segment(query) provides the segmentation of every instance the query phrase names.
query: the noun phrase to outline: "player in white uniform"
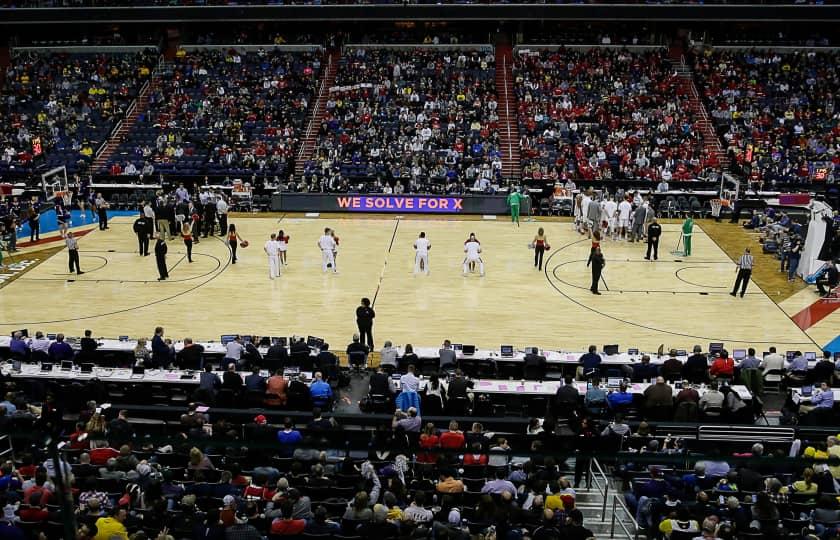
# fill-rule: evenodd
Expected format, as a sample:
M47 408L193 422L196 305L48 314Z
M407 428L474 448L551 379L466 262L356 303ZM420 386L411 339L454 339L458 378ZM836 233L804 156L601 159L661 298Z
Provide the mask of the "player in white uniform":
M277 240L280 265L287 266L286 254L289 240L289 236L285 234L281 229L277 235Z
M328 268L332 268L333 272L337 273L337 269L335 267L335 254L336 244L329 228L325 228L324 233L320 238L317 244L322 253L322 271L326 273Z
M478 263L481 277L485 275L484 263L480 255L482 251L480 243L475 239L475 235L471 233L469 240L464 245L464 251L466 254L463 264L463 273L466 277L468 273L468 267L475 263Z
M593 198L587 193L582 194L581 203L581 235L588 232L591 234L588 224L588 207Z
M617 233L617 223L616 214L618 206L612 197L608 195L608 199L603 204L603 212L605 216L604 219L607 223L607 229L604 236L608 235L615 238Z
M626 238L627 232L630 226L630 217L632 206L628 200L625 197L618 205L618 226L620 233L622 239Z
M276 235L272 233L269 240L265 243L264 250L268 256L269 270L269 275L272 280L280 276L280 266L278 252L278 243L276 239Z
M429 265L429 251L431 247L430 241L426 237L425 232L421 232L418 238L414 243L414 247L416 251L414 273L416 275L423 270L427 276L430 272Z

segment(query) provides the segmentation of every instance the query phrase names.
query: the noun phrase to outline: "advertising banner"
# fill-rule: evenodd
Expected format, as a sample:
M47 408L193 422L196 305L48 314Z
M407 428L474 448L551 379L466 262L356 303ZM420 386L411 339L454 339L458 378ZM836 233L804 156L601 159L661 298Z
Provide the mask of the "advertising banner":
M437 196L429 195L343 194L281 193L272 195L271 209L275 211L298 212L340 212L363 213L428 213L451 214L504 214L508 212L504 196L492 195Z

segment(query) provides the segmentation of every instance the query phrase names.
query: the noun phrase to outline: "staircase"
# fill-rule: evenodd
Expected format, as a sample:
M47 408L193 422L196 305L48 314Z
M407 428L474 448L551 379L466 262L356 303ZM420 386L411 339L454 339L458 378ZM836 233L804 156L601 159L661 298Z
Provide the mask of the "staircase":
M118 122L111 132L107 141L98 151L91 167L94 174L98 173L105 167L115 151L136 123L138 117L146 111L148 104L148 96L151 90L157 87L163 74L172 67L172 62L164 61L162 56L157 66L152 73L150 79L142 87L136 98L128 108L125 118Z
M317 96L311 108L310 118L295 162L294 175L299 178L303 175L305 164L314 154L321 122L325 115L325 105L329 95L329 89L334 86L341 54L340 50L336 49L329 52L327 56L327 64L322 74Z
M694 82L692 71L685 62L681 43L676 43L671 45L667 56L680 80L679 85L680 93L688 96L691 111L698 120L696 125L700 130L704 143L704 147L710 154L716 156L722 170L727 170L730 165L730 161L719 139Z
M496 69L495 78L498 101L499 131L502 150L502 177L508 179L520 179L521 173L518 122L518 111L515 94L513 88L513 79L512 72L513 58L512 47L508 44L498 44L495 50Z
M616 496L623 502L622 492L613 484L612 479L603 473L603 469L595 459L591 461L591 482L590 487L575 488L575 508L582 512L584 519L583 525L592 531L596 539L603 540L610 538L622 538L635 537L636 531L636 525L634 520L622 503L613 505ZM613 517L616 519L613 527Z

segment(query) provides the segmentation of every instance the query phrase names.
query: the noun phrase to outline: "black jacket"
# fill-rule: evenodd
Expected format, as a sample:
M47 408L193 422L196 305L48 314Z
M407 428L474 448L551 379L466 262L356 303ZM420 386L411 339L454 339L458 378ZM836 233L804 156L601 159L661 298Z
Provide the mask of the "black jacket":
M168 250L167 245L162 239L158 239L154 248L156 258L164 258Z

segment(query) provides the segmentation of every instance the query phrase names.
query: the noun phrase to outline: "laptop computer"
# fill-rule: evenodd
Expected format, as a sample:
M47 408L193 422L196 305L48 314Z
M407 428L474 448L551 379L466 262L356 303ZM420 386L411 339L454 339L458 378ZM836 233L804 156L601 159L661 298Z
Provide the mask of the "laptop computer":
M41 364L40 368L42 372L47 372L52 370L53 368L53 364L48 362Z
M65 360L61 362L61 370L64 371L68 371L72 370L73 366L73 362Z
M137 379L142 378L144 377L145 369L143 366L133 366L132 369L131 379Z
M609 377L607 380L607 384L608 388L618 388L623 380L623 378L619 377Z
M513 346L509 345L502 345L500 348L501 356L504 357L513 357L514 353L514 351Z
M816 352L812 352L810 351L804 353L804 356L807 361L815 361L816 359Z
M742 349L737 349L733 350L733 359L736 360L740 360L746 358L746 350Z
M639 355L639 349L635 348L631 348L627 350L627 354L631 356Z
M713 342L709 344L709 353L713 354L719 352L723 350L723 343Z
M473 345L463 345L462 353L465 355L474 355L477 348Z
M604 345L603 347L603 351L605 355L610 356L617 355L619 352L619 346L616 344L613 344L609 345Z
M56 339L57 335L56 333L50 333L46 334L46 336L47 339L53 341Z
M453 350L459 351L463 349L463 345L461 344L452 344Z
M284 347L288 346L288 338L284 337L271 337L271 344L274 345L278 345Z
M222 345L226 345L236 339L237 335L222 335L220 340Z
M801 396L806 397L810 397L813 393L814 388L810 385L808 385L802 387L800 392Z
M93 372L94 364L90 363L82 363L80 369L81 373L91 373Z

